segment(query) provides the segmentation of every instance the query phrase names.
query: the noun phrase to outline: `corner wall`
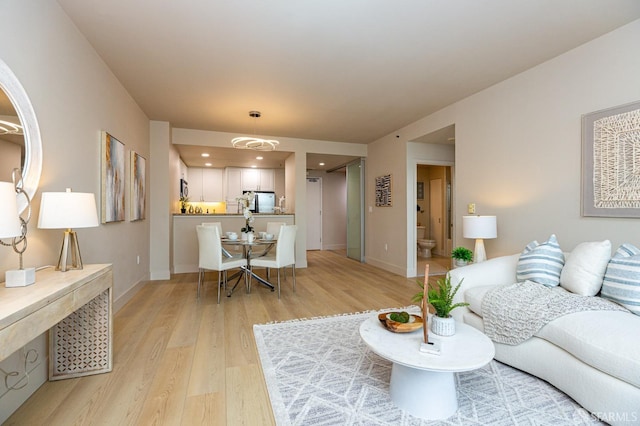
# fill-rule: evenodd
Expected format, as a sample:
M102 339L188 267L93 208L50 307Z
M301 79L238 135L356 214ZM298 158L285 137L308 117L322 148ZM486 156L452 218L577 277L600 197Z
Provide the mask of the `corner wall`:
M640 100L640 55L634 54L640 35L640 19L629 24L426 117L370 145L368 164L374 177L385 171L383 159L390 161L387 170L402 172L400 161L388 152L397 133L406 142L452 124L456 126L454 193L454 245L463 245L473 250L473 241L462 238L461 218L468 203L476 203L478 214L496 214L498 219L498 239L484 241L489 257L519 252L531 240L545 241L551 233L556 233L562 249L570 251L580 242L610 239L614 248L625 242L640 244L637 219L581 217L581 118L583 114ZM367 253L394 271L403 264L405 259L381 252L381 238L392 239L391 235L377 235L367 243ZM407 223L405 211L395 211L395 203L390 213L369 215L368 230L379 230L389 223ZM367 196L371 196L374 182L371 176L367 182Z
M37 224L42 191L63 191L67 186L78 192L93 192L100 207L101 174L100 157L100 130L106 130L125 144L126 155L126 176L128 184L129 151L133 150L147 159L147 220L129 222L129 186L126 190L126 221L77 230L84 264L112 262L114 275L114 310L123 305L149 276L149 233L150 225L149 192L153 184L149 179L149 164L155 160L149 157L149 120L55 1L43 0L1 0L0 15L4 18L0 30L0 55L20 81L32 103L38 120L42 138L43 164L40 185L32 203L32 216L28 228L28 247L24 255L25 267L57 264L63 230L38 230ZM42 369L30 376L30 385L20 391L11 391L0 399L0 424L46 379L46 339L43 335L31 343L35 345L44 342L39 360ZM12 250L0 246L0 274L17 267L18 257ZM13 371L21 365L23 356L18 352L0 365L5 371ZM5 384L0 384L1 395Z

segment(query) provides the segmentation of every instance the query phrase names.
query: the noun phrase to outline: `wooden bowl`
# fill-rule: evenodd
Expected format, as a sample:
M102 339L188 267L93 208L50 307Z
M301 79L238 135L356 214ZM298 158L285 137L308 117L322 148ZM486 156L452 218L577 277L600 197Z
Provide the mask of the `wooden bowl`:
M423 321L422 317L418 315L410 314L410 318L408 323L403 323L392 320L388 317L394 312L385 312L378 315L378 319L387 330L397 333L406 333L415 331L423 327Z

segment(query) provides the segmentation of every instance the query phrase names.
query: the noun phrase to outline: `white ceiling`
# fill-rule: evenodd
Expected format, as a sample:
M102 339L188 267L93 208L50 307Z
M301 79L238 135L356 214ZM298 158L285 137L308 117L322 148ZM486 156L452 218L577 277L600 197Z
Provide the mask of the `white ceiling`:
M170 122L173 127L358 143L368 143L459 100L562 53L640 17L640 0L398 0L269 0L190 0L172 1L112 0L57 0L150 119ZM263 112L256 125L248 116L250 109Z

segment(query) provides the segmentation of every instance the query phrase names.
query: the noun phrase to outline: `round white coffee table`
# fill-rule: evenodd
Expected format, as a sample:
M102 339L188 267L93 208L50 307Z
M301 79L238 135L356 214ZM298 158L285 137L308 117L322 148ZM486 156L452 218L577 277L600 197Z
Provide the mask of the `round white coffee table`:
M438 355L421 352L420 347L423 340L422 329L409 333L394 333L387 330L380 322L377 314L372 314L371 318L364 321L360 327L361 338L373 352L393 363L390 382L390 393L392 401L401 409L418 418L433 420L445 419L456 413L458 406L454 373L478 369L489 363L494 356L495 350L492 341L482 333L469 325L456 322L456 335L449 337L437 336L430 332L429 341L439 340L442 352Z

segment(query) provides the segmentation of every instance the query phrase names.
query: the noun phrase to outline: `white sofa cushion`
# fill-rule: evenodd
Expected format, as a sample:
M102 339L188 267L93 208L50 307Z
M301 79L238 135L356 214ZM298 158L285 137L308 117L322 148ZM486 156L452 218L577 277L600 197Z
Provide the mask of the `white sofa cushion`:
M609 263L605 273L601 296L620 303L636 315L640 315L640 249L630 244L623 244L616 252Z
M591 311L569 314L558 318L544 326L536 335L562 348L587 364L597 369L634 385L640 388L640 341L637 337L640 329L640 317L627 312L615 311Z
M517 282L531 281L551 287L558 286L560 282L560 277L564 262L564 255L559 245L555 234L552 234L546 242L540 244L536 241L533 241L527 245L521 254L518 263L516 271L516 276Z
M585 296L595 296L600 290L602 286L604 274L611 256L611 244L609 240L605 240L600 242L585 242L578 244L565 261L560 278L560 285L567 290L573 293Z

